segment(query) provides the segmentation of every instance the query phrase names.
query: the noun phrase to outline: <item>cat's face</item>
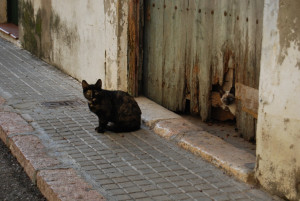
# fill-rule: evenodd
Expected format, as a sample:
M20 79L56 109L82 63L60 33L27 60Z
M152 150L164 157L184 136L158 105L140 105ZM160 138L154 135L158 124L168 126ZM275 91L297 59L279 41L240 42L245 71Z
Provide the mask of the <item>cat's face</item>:
M90 101L94 101L95 98L96 100L96 96L102 88L102 82L100 78L96 83L96 84L89 85L85 80L82 81L82 85L84 97L88 100Z
M234 103L235 101L235 96L231 93L228 91L226 91L221 98L221 102L226 105L230 105Z

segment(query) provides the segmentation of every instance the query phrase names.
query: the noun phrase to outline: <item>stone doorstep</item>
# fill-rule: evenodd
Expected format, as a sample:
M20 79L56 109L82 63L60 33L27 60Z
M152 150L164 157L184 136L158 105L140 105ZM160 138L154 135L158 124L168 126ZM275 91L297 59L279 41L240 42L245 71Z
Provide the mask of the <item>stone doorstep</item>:
M139 97L135 99L138 102L139 106L142 111L142 120L145 125L151 128L153 128L156 123L157 122L161 120L172 119L180 118L180 116L170 111L154 102L144 97Z
M195 154L199 155L206 160L215 165L224 169L227 173L236 177L244 182L251 183L255 183L254 172L255 160L255 156L243 150L241 150L233 146L219 138L205 131L194 133L192 135L183 137L178 143L178 145L190 151Z
M193 124L174 113L168 110L148 99L144 97L138 97L136 99L142 111L142 121L157 134L176 143L181 147L191 152L200 156L209 162L225 170L229 174L234 176L244 182L251 183L255 183L254 172L255 160L257 159L253 155L243 150L237 148L214 135L205 131L200 127Z
M30 134L22 135L22 133L33 131L33 128L17 114L9 112L0 112L0 138L10 149L12 153L17 159L24 169L27 174L34 183L36 183L42 194L49 200L104 200L106 199L81 178L77 175L75 170L71 169L63 169L56 166L60 164L58 160L47 155L46 151L44 146L38 137Z
M3 38L19 47L21 47L21 44L19 40L19 33L18 26L15 25L11 23L0 23L0 37Z
M17 39L13 37L9 34L6 33L2 31L0 31L0 37L12 43L18 47L21 48L21 44L20 40Z
M15 39L18 39L19 37L19 30L18 26L12 23L0 23L0 32L4 32L2 33L6 34Z

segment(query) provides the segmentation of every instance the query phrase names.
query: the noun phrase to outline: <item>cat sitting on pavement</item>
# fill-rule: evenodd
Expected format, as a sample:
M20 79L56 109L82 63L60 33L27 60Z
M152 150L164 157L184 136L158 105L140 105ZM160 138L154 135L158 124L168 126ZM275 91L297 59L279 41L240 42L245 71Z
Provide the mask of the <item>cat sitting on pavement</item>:
M139 129L141 124L141 111L137 103L132 96L127 93L123 91L114 91L106 90L102 89L102 82L100 78L95 84L89 84L84 80L82 81L82 85L84 97L88 100L88 104L90 111L94 113L98 116L99 122L99 126L94 129L99 133L104 133L105 130L116 132L127 132L134 131Z

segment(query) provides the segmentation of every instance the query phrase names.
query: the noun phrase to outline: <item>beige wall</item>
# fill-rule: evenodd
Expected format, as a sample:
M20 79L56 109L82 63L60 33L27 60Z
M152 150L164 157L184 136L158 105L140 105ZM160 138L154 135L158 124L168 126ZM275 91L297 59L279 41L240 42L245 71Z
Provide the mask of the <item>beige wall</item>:
M256 176L261 185L273 193L277 194L292 200L300 200L300 29L300 0L265 0L264 11L264 23L262 53L260 81L259 96L260 102L257 129L257 153Z
M120 0L106 0L102 1L94 0L88 0L84 1L80 0L49 0L45 1L35 0L21 0L20 39L24 48L30 51L47 62L56 66L80 81L84 79L91 83L96 82L97 79L101 78L106 89L118 89L127 90L127 15L128 9L126 3Z
M6 23L7 21L7 0L0 0L0 23Z

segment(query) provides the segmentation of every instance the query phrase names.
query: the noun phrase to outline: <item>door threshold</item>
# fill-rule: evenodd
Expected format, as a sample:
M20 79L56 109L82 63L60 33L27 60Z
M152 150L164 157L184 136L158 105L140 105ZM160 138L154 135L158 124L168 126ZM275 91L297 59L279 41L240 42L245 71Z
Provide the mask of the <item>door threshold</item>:
M3 33L8 35L14 39L18 40L19 38L19 30L17 25L10 23L1 23L0 26L0 31L3 32Z
M1 37L11 42L20 47L21 46L19 40L19 29L17 25L10 23L0 23L0 37Z

